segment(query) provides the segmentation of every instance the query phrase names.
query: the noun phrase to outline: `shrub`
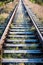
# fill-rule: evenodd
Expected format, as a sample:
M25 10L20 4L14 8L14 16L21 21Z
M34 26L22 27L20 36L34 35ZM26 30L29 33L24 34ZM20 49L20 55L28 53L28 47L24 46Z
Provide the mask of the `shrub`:
M40 4L43 4L43 0L29 0L32 2Z

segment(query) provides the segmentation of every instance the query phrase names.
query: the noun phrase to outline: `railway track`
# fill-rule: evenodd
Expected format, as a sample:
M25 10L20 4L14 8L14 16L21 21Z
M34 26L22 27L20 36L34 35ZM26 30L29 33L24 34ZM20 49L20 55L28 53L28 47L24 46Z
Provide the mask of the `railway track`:
M30 17L28 14L27 10L25 9L21 0L20 0L17 11L16 10L16 14L14 18L12 16L13 19L11 23L12 24L8 23L10 24L10 28L6 28L10 31L7 31L7 37L5 38L5 42L3 44L3 49L2 60L1 61L2 65L30 65L28 64L32 65L36 65L41 64L43 65L43 55L42 46L40 45L42 45L39 38L40 36L38 38L37 33L38 33L37 30ZM2 39L4 37L3 35ZM9 26L9 25L8 24L8 26ZM5 31L6 31L6 30L5 29ZM4 34L5 34L5 33L4 32Z

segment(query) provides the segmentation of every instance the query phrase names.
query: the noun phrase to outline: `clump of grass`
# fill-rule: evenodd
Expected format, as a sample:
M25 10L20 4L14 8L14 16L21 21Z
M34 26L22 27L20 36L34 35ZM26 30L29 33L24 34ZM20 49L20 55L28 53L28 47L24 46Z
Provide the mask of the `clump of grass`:
M0 6L2 6L7 3L15 1L13 0L1 0L0 2Z
M39 19L41 22L42 24L43 22L43 18L39 18Z
M0 24L4 24L6 17L7 19L8 14L4 13L0 14Z
M32 25L31 31L35 31L35 27L33 26Z
M4 5L4 3L2 2L0 2L0 7Z
M17 50L20 48L16 47L16 51Z
M6 19L2 16L0 16L0 22L1 24L5 22L2 22Z
M16 55L19 57L17 58L21 58L21 54Z
M35 0L29 0L34 3L35 3Z
M19 63L19 65L26 65L23 63Z
M11 27L14 27L13 23L12 25L11 23Z
M36 3L42 5L43 5L43 0L30 0L31 2Z

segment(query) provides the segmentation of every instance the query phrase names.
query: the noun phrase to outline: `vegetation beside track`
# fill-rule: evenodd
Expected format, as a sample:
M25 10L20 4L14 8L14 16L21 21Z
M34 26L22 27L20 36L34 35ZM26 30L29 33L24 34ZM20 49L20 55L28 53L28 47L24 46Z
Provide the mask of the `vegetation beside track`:
M4 32L4 26L5 27L7 23L6 21L9 17L11 13L15 7L18 3L18 0L9 0L3 1L5 0L0 0L0 4L2 1L2 4L0 6L0 27L3 27L3 28L0 28L0 35L1 37L3 30ZM5 2L6 2L6 3L5 4Z
M30 0L31 2L41 4L39 5L43 5L43 0Z
M2 6L10 2L13 2L15 0L0 0L0 6Z

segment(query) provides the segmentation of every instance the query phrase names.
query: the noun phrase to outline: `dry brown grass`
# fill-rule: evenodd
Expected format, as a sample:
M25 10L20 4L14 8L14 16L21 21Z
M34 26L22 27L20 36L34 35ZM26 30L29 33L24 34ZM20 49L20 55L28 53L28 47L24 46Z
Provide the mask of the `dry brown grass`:
M4 14L0 14L1 17L7 18L8 14L6 13L2 13Z
M3 22L4 22L4 20L8 17L10 12L14 9L15 5L19 2L17 0L13 0L15 1L5 4L7 5L2 6L3 9L0 13L0 23ZM3 13L2 14L2 12L3 12Z
M25 2L28 7L29 5L29 9L30 7L34 13L40 20L41 21L43 22L43 6L36 4L33 3L28 0L24 0L24 2Z

